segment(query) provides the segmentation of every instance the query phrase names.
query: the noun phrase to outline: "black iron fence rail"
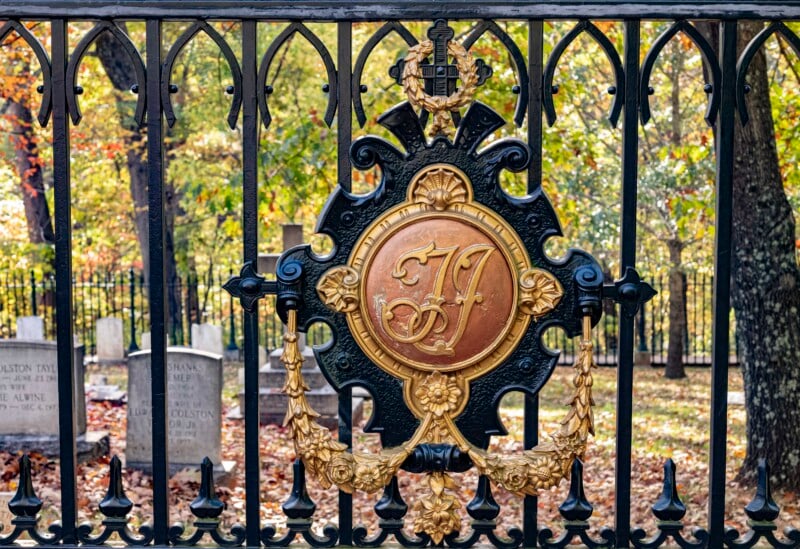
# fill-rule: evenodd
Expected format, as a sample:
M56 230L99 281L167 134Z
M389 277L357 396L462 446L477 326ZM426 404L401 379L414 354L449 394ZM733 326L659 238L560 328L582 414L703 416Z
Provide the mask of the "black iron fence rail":
M200 535L182 541L169 527L166 393L166 348L169 341L165 269L164 111L161 99L162 86L171 76L164 73L163 21L171 19L234 19L242 22L241 78L233 84L242 94L244 262L257 260L258 105L256 40L259 20L336 21L339 113L338 142L340 185L349 190L349 163L352 75L352 21L371 20L430 19L444 16L456 19L496 18L525 20L529 26L529 93L527 111L534 114L528 127L529 141L540 156L542 97L551 92L542 89L542 18L624 19L625 48L620 63L625 77L615 89L624 90L621 219L621 270L635 266L640 95L640 18L720 19L720 58L708 60L721 76L711 92L720 107L717 114L716 233L711 340L712 395L708 522L691 543L699 547L750 546L761 538L774 546L797 547L800 536L794 530L784 546L774 536L775 524L766 514L747 508L752 521L743 541L725 531L727 392L730 345L730 303L733 136L737 90L737 19L799 19L800 1L664 2L520 1L416 2L266 1L108 1L4 0L0 6L0 20L48 20L52 35L48 49L29 40L43 66L43 91L51 100L42 116L52 124L56 246L55 267L60 427L61 523L51 525L45 534L37 516L41 503L35 496L29 461L21 460L19 491L10 508L16 517L8 534L3 531L0 544L9 544L25 533L46 547L98 544L115 532L129 545L195 544L208 532L218 545L283 546L300 537L315 546L353 544L352 499L345 493L339 497L339 524L320 537L311 530L314 509L306 493L303 467L296 463L294 492L287 495L288 530L282 537L259 521L260 490L258 345L262 330L258 314L244 314L246 525L222 534L216 515L201 507L195 523ZM69 20L143 19L146 23L145 79L137 88L146 96L150 258L149 321L152 338L152 437L154 481L152 523L134 534L128 529L126 507L119 492L119 463L111 461L112 488L102 509L106 520L92 528L77 528L75 421L73 395L73 318L76 303L73 292L69 105L76 93L66 75L71 54L68 40ZM632 389L636 326L634 319L622 319L618 325L618 357L615 512L613 528L600 540L589 538L587 519L566 521L560 539L550 539L551 530L537 520L535 498L526 499L523 544L562 547L575 537L590 546L661 546L671 537L686 547L680 510L672 506L651 541L643 541L644 533L631 530ZM538 442L536 400L529 396L526 400L525 445L529 448ZM351 443L351 394L340 394L340 441ZM572 506L584 504L580 468L573 470ZM529 171L531 190L541 183L541 164L533 162ZM386 522L381 533L407 543L400 529ZM495 527L485 523L472 543ZM673 480L665 478L667 500ZM763 478L759 494L768 493Z
M702 19L740 18L747 19L800 19L800 1L742 0L714 1L704 0L690 3L678 1L644 0L623 2L554 0L534 2L516 0L496 1L467 0L463 1L429 1L419 0L338 2L334 0L252 0L241 2L234 0L208 0L204 1L158 0L68 0L64 1L42 0L5 0L3 10L4 16L37 19L55 17L141 19L146 16L167 19L200 18L225 19L253 18L276 21L287 20L328 21L364 21L434 19L444 14L453 19L501 18L506 19L675 19L679 18Z

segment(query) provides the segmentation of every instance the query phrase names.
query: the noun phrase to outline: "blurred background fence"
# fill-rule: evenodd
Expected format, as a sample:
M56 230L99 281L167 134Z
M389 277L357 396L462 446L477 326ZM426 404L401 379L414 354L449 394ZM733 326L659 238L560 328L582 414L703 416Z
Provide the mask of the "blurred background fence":
M96 353L95 325L98 318L113 317L123 319L126 350L135 351L142 347L142 334L150 324L147 306L147 283L142 273L132 269L127 271L101 272L78 276L73 279L74 322L76 338L85 345L88 356ZM232 299L221 287L231 274L230 269L218 269L199 276L178 276L169 285L169 293L175 300L180 314L172 316L169 326L169 342L173 345L191 345L191 323L209 323L222 327L225 345L233 352L243 347L242 314L238 301ZM46 339L55 339L55 279L36 270L27 271L7 269L0 272L0 338L16 337L16 318L35 315L43 318ZM686 327L683 331L684 363L688 365L710 364L711 344L711 325L713 277L706 273L687 273L684 280L685 296L683 303ZM669 287L667 277L661 276L647 279L659 293L637 317L637 351L649 353L652 364L665 364L669 339ZM595 332L597 361L605 365L616 365L618 311L609 306ZM270 351L281 345L282 328L271 298L260 301L260 344ZM558 328L546 332L545 340L550 348L563 350L559 363L570 364L577 348L577 340L567 338ZM321 344L330 336L327 327L321 324L311 327L307 340L312 344ZM731 362L737 362L735 323L732 323Z

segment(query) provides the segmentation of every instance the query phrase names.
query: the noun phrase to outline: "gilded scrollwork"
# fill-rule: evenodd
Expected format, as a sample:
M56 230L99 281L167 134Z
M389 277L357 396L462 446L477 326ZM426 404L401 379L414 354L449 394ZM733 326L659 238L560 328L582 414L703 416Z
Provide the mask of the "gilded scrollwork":
M525 270L520 274L519 281L520 290L519 307L521 311L538 319L553 310L560 301L563 294L563 288L554 275L542 269L531 268Z
M530 450L523 452L521 456L507 456L491 455L481 449L469 447L469 454L478 470L497 484L512 492L519 494L536 495L539 490L546 489L556 485L567 476L574 459L583 457L589 433L594 435L592 385L592 370L595 366L592 358L591 319L587 315L584 319L583 336L580 345L580 351L573 367L576 371L573 381L575 390L569 404L570 408L561 423L561 428L552 438L551 442L538 445Z
M351 312L356 310L359 304L359 297L358 293L360 278L359 273L355 270L348 266L338 266L330 269L322 276L317 286L317 291L320 298L324 304L336 312L345 313Z
M309 389L301 373L303 359L297 343L297 311L289 310L287 330L284 336L284 346L281 360L287 372L283 391L290 399L284 423L290 430L298 456L302 459L308 472L326 488L335 485L345 492L360 490L370 493L380 490L388 483L417 443L414 438L400 448L385 450L378 455L362 454L350 454L346 445L334 440L329 430L317 423L316 418L320 416L310 405L305 395Z
M457 428L454 421L462 406L465 393L459 385L465 381L457 374L430 373L417 383L413 394L418 408L425 411L420 426L409 441L397 448L385 449L376 455L348 452L347 446L334 440L330 432L315 421L319 415L310 406L305 396L308 387L302 376L302 357L297 344L296 311L290 310L281 359L288 373L283 391L289 396L289 406L284 424L289 427L298 456L303 460L309 473L326 488L335 485L345 492L361 490L372 494L386 486L419 443L453 443L469 455L479 472L510 492L531 495L556 485L567 476L574 458L583 457L589 433L594 435L592 385L592 350L590 317L585 317L580 352L575 362L574 393L560 428L550 441L516 456L494 455L469 443ZM445 473L432 471L428 476L430 492L414 505L418 513L414 523L415 530L427 533L437 543L460 527L459 502L446 490L455 488L454 480Z

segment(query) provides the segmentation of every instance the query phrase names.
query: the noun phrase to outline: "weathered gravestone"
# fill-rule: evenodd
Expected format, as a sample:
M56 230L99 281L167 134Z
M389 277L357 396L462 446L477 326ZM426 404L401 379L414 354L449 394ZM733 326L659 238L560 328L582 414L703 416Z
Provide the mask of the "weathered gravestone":
M303 333L298 339L304 361L302 368L304 379L310 389L304 394L312 408L321 415L317 419L318 423L332 429L338 427L338 395L327 381L317 365L313 350L305 345L305 338ZM278 349L270 353L268 362L259 369L260 401L260 418L262 424L282 424L285 418L288 404L288 396L281 391L286 378L286 371L280 359L283 349ZM353 413L353 419L356 423L360 419L361 402L357 400ZM244 410L244 395L240 394L240 408Z
M118 362L124 360L125 354L123 336L123 323L122 319L110 317L99 318L96 323L96 349L98 362Z
M0 492L0 523L3 527L3 531L7 533L13 529L11 523L11 522L15 517L10 511L8 505L9 501L13 498L15 492Z
M7 339L0 341L0 449L13 452L20 451L36 451L51 456L59 455L59 424L57 346L56 342ZM77 444L80 459L88 459L108 452L108 433L86 432L86 410L84 392L83 359L83 346L75 346L74 367L74 395Z
M16 331L16 338L22 340L35 340L37 341L44 340L44 329L43 318L38 316L25 316L23 317L18 317L16 321L17 330Z
M168 398L167 406L168 438L168 456L171 472L189 467L198 469L204 457L209 457L218 472L223 472L221 461L221 419L222 357L216 354L182 347L169 347L167 351L167 376ZM147 471L152 471L152 440L151 435L152 409L150 369L151 351L147 350L133 353L128 356L128 394L126 454L127 466Z
M224 351L222 331L221 327L206 323L202 324L191 324L191 347L194 349L222 355Z

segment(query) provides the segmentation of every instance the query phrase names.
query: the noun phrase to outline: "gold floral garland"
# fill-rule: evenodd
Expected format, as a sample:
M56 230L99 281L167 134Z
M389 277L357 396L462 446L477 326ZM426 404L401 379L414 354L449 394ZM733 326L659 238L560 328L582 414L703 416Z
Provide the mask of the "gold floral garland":
M469 455L479 472L512 493L534 495L540 490L554 486L567 476L574 458L584 456L588 434L594 434L592 406L592 367L591 317L584 317L580 352L574 365L576 372L574 379L575 392L569 403L570 409L561 423L561 428L549 443L541 444L519 456L494 456L468 442L455 425L453 416L459 408L464 395L458 384L458 374L430 373L418 386L413 394L425 413L420 425L410 440L397 448L385 449L376 455L349 452L346 445L334 440L330 431L315 422L319 415L309 404L304 392L310 390L301 373L303 359L298 347L297 312L290 309L281 359L288 373L283 390L290 398L284 424L289 427L296 451L310 473L325 488L335 485L349 494L358 489L372 494L385 487L417 445L425 442L454 444ZM416 502L414 508L418 514L414 522L415 531L427 533L437 545L447 535L458 530L460 525L459 502L450 492L456 487L453 479L443 471L428 474L430 493Z
M455 60L462 86L450 96L433 96L426 93L423 85L419 82L422 75L421 63L434 51L434 43L430 40L426 40L410 48L404 64L402 78L403 86L411 104L417 107L422 107L433 115L433 122L430 128L431 135L448 134L450 122L446 113L455 111L471 102L474 96L479 78L477 67L472 56L463 46L452 40L448 42L447 51Z

